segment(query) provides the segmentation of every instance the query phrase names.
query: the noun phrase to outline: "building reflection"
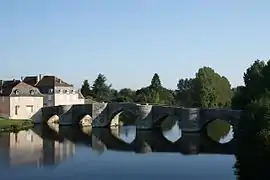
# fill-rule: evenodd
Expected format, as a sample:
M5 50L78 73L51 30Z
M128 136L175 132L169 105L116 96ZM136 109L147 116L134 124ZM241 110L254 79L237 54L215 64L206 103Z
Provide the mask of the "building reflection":
M31 130L21 131L17 133L7 133L1 134L0 139L0 164L7 166L11 166L9 167L20 165L34 165L39 166L51 164L57 164L71 156L75 155L75 145L71 141L65 140L62 142L55 141L41 138L40 136Z

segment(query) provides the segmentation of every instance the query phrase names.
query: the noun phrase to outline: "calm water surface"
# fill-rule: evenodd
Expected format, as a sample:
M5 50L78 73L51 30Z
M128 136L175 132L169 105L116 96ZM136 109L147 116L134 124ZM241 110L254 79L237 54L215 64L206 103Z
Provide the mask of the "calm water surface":
M230 143L232 138L232 133L229 127L222 128L217 126L214 130L206 131L215 136L211 140L204 135L196 133L182 133L176 122L172 128L168 128L162 132L156 132L136 131L135 127L129 126L111 129L92 129L90 128L78 129L67 127L60 127L55 126L47 127L38 126L28 131L21 131L16 134L12 133L5 133L0 135L0 166L1 180L10 179L26 179L38 177L40 180L45 179L55 180L63 177L67 180L76 178L81 180L86 179L110 179L114 178L116 180L127 179L131 180L136 179L187 179L191 180L202 179L212 179L227 180L236 179L234 173L235 157L232 149L234 149ZM219 141L221 144L214 142Z

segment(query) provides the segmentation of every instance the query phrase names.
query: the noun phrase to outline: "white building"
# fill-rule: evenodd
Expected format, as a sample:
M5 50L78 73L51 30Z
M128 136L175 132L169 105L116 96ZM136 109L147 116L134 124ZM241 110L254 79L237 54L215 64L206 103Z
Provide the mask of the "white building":
M0 115L7 118L14 119L31 119L35 120L37 117L41 115L40 110L43 106L43 95L39 92L38 88L32 86L19 80L12 80L10 81L1 81L0 88Z
M76 90L73 85L69 84L57 77L53 76L49 76L47 75L43 76L39 75L40 76L29 76L24 78L24 82L29 84L38 88L40 92L44 95L44 106L50 106L65 105L80 104L84 104L85 100L83 96L80 92L80 91Z

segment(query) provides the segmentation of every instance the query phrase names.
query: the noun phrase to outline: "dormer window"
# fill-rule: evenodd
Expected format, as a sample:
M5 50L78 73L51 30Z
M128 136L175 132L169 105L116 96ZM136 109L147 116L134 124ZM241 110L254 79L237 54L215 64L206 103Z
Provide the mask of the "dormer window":
M15 91L14 89L14 94L17 95L19 95L19 92L17 88Z
M75 91L76 90L71 90L71 94L72 92L74 95Z
M53 93L53 89L52 88L48 90L48 93Z
M64 90L64 93L68 93L68 90Z
M30 94L33 95L34 95L34 90L30 90Z

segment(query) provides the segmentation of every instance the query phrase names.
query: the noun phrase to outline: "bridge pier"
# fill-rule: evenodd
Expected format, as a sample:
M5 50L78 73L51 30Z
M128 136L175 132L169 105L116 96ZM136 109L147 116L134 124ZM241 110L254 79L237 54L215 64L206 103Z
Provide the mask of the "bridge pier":
M72 114L72 105L65 105L61 106L61 115L59 117L59 125L72 125L72 119L73 121Z
M93 103L92 106L92 127L105 127L109 126L110 121L109 120L108 116L106 115L108 114L107 111L108 111L107 107L107 103Z
M200 131L200 122L199 124L200 118L200 108L182 108L181 111L181 122L180 120L179 125L182 131L185 132L196 132Z
M138 107L138 116L136 122L136 128L139 129L144 130L151 129L153 124L152 119L152 106L150 105L137 105Z

